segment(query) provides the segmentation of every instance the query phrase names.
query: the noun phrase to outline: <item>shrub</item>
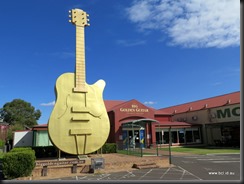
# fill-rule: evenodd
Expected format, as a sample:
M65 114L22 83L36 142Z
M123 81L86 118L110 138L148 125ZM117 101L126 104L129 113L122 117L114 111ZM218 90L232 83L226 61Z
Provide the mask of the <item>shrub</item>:
M5 141L1 139L0 140L0 148L4 147L5 143Z
M57 157L57 149L53 146L44 146L42 147L34 147L31 149L35 150L35 154L36 158L42 158L53 157Z
M5 153L1 152L0 153L0 161L2 159Z
M33 168L34 170L35 164L35 152L30 148L14 148L9 152L3 155L3 173L5 177L5 178L10 179L27 176L31 175Z
M102 148L102 152L105 153L116 153L117 151L117 147L115 143L105 143Z
M12 152L19 152L26 151L30 151L33 149L30 147L15 147L9 151Z

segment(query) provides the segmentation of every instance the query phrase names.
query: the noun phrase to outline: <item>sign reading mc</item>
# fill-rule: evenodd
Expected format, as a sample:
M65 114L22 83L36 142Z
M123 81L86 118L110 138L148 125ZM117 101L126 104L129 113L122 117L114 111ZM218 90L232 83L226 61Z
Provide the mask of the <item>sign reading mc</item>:
M211 121L213 122L217 122L240 121L240 105L238 104L239 105L235 105L226 107L214 108L210 110L211 116Z
M216 111L217 113L217 118L228 118L226 117L230 118L232 116L240 116L240 107L236 107L232 109L228 108L221 110L223 109L220 109Z

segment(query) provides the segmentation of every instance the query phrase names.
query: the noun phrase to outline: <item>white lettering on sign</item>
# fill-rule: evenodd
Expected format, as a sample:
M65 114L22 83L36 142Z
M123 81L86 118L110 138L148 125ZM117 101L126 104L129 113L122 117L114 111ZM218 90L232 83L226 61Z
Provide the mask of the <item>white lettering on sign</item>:
M70 160L66 161L43 161L45 162L41 161L36 161L36 166L54 166L65 165L80 164L84 164L85 162L85 160Z
M139 108L138 105L136 105L132 104L131 107L132 108L120 108L120 112L133 113L144 113L149 112L149 109L145 108Z

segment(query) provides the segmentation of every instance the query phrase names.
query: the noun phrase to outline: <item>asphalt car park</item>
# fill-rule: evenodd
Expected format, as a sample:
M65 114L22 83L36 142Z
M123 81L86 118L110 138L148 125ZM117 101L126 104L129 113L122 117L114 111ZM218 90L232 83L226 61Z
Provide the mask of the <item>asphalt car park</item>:
M146 181L159 180L157 181L168 180L200 180L200 178L199 178L179 167L171 167L169 168L162 168L144 169L138 170L128 171L113 173L100 174L96 174L81 176L62 178L58 179L61 180L73 180L94 181L102 181L106 180L106 181L110 180L112 181L116 180L127 181L136 181L134 180Z
M144 181L166 181L171 180L175 181L184 180L182 181L190 180L194 181L199 180L207 180L230 181L234 180L236 181L240 181L240 154L216 154L214 155L196 155L172 156L172 161L173 167L165 168L139 169L141 170L126 171L113 173L99 174L97 173L93 174L89 174L81 176L70 177L55 179L56 180L68 180L91 181L110 181L108 180L133 181L137 180Z
M197 176L203 180L240 180L240 154L211 154L207 155L196 155L178 156L174 156L172 159L172 163L177 166L180 167Z

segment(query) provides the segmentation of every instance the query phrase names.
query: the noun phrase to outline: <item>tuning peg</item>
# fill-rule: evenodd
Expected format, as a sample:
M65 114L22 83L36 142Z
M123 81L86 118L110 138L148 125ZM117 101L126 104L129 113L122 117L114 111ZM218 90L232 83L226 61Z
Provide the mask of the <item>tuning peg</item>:
M69 22L72 22L70 19Z
M87 17L89 17L89 14L87 14Z
M88 26L90 26L89 22L87 25Z
M72 16L73 15L69 15L70 19Z
M87 19L87 21L90 21L90 19Z
M73 11L69 10L69 14L70 13Z

